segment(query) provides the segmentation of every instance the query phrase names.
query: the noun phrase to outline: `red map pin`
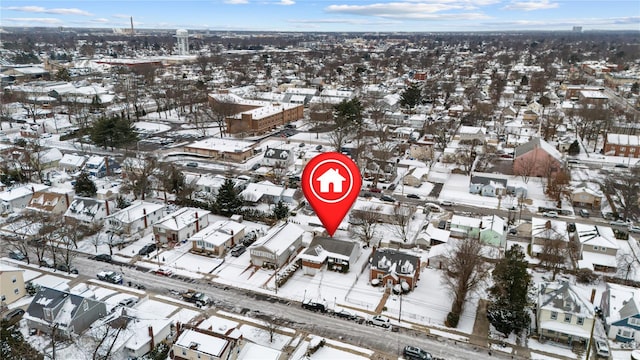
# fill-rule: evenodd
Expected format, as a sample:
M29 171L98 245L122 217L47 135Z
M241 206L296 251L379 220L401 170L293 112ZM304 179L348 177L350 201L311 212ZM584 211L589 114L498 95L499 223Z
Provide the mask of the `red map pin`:
M332 236L358 196L361 189L362 183L360 172L356 164L348 157L338 152L327 152L316 156L309 161L302 172L302 189L305 197L323 224L329 235Z

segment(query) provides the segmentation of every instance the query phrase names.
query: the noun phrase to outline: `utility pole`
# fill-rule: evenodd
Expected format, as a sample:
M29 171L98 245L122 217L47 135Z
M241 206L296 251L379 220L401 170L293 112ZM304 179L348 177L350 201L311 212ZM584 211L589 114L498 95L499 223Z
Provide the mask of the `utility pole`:
M591 346L593 338L594 330L596 321L596 317L594 312L594 314L593 321L590 333L590 336L588 340L587 346L587 350L586 359L584 360L589 360L591 352Z

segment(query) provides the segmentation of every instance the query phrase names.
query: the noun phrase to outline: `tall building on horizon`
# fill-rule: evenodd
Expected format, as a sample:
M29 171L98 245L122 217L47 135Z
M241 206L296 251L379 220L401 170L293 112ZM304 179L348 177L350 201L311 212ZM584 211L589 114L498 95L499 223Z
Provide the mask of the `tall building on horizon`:
M582 32L582 26L573 26L572 31L575 32Z
M180 55L188 55L189 53L188 36L188 31L184 29L178 29L176 32L177 43L178 53Z

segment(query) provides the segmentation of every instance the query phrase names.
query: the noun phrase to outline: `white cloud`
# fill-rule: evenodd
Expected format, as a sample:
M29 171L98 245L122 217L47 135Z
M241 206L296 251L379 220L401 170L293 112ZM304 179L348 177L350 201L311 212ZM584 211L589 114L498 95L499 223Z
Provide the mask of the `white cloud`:
M506 10L529 11L551 9L559 7L559 3L553 3L548 0L543 0L541 1L513 1L508 5L502 8Z
M52 8L50 9L38 6L14 6L3 8L7 10L37 13L43 13L65 15L74 15L89 16L93 16L93 14L83 10L75 8Z
M459 1L449 1L449 4L441 3L448 1L445 0L438 3L414 2L378 3L366 5L329 5L324 11L331 13L370 16L392 19L407 20L468 20L487 19L491 17L479 12L459 13L455 12L449 13L443 13L444 11L459 10L465 10L469 8L468 4L463 4Z
M313 19L301 20L295 19L297 20L289 20L288 23L305 24L337 24L360 25L390 25L401 24L401 21L373 21L361 19Z
M281 5L294 5L295 3L295 1L293 0L279 0L281 1L276 4Z
M18 23L32 24L34 23L47 24L51 25L52 24L60 24L64 23L59 19L55 18L4 18L3 21Z
M235 5L238 4L248 4L248 0L225 0L224 3L229 4Z
M130 15L122 14L116 14L111 16L115 18L125 19L129 19L131 17Z
M98 18L91 20L96 23L107 23L111 20L104 18Z
M505 21L487 22L483 25L494 26L499 26L503 28L513 27L514 28L523 28L528 27L558 29L566 28L572 26L579 26L596 28L609 27L617 25L636 24L640 21L640 16L633 16L631 17L597 18L585 18L546 20L515 20Z

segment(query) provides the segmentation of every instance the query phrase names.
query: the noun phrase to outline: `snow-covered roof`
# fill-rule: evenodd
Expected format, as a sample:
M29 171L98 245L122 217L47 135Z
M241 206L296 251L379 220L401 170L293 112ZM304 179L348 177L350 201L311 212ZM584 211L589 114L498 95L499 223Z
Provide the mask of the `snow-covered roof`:
M59 166L80 167L85 163L86 157L81 155L68 154L64 154L62 158L60 159Z
M190 329L185 329L175 342L174 345L199 352L205 354L217 357L220 357L229 343L229 341L215 336L209 335Z
M584 245L589 245L608 248L611 249L618 249L619 247L612 229L607 226L576 223L576 233L581 244Z
M482 221L482 219L481 219L470 217L459 215L453 215L450 221L451 221L451 226L460 226L472 228L480 228L480 225Z
M14 200L22 198L26 196L32 196L33 193L47 189L50 187L42 184L35 183L32 183L13 188L0 193L0 201L10 202Z
M268 181L264 181L257 183L251 183L247 185L246 189L241 192L240 195L245 201L256 202L260 200L262 196L266 195L274 197L278 197L282 195L284 188L280 186L274 184Z
M594 316L594 312L593 305L586 299L568 282L547 282L539 284L538 295L538 308L563 313L569 313L586 318Z
M253 142L239 140L227 139L222 139L215 137L205 139L201 140L188 145L190 148L194 148L217 151L220 152L244 152L250 150L254 146Z
M154 227L161 227L170 230L178 231L196 222L197 220L207 216L211 211L190 207L186 207L178 210L164 217L154 224Z
M263 248L268 250L277 255L279 255L288 249L299 238L303 235L304 231L300 226L292 223L284 223L273 227L261 238L258 239L255 243L251 245L251 248Z
M244 224L229 220L220 220L211 224L193 235L189 240L192 241L202 241L216 246L220 246L224 244L236 234L238 234L246 228Z
M616 321L640 314L640 289L633 287L610 283L606 283L607 291L602 296L608 296L607 299L608 309L604 309L605 314L609 314L607 318L607 324L611 324Z
M237 360L251 360L255 359L266 360L278 360L281 355L281 351L276 350L271 348L254 343L250 342L246 342L237 357Z
M160 210L164 208L164 205L152 203L140 200L132 203L129 207L125 208L110 216L110 217L119 221L123 223L132 223L144 217L146 212L147 216L148 215Z
M609 133L607 136L607 143L610 144L629 146L640 146L640 136L638 135L617 134L613 133Z
M568 243L569 239L566 222L558 220L546 218L532 217L532 223L531 227L532 237L537 238L563 241Z

